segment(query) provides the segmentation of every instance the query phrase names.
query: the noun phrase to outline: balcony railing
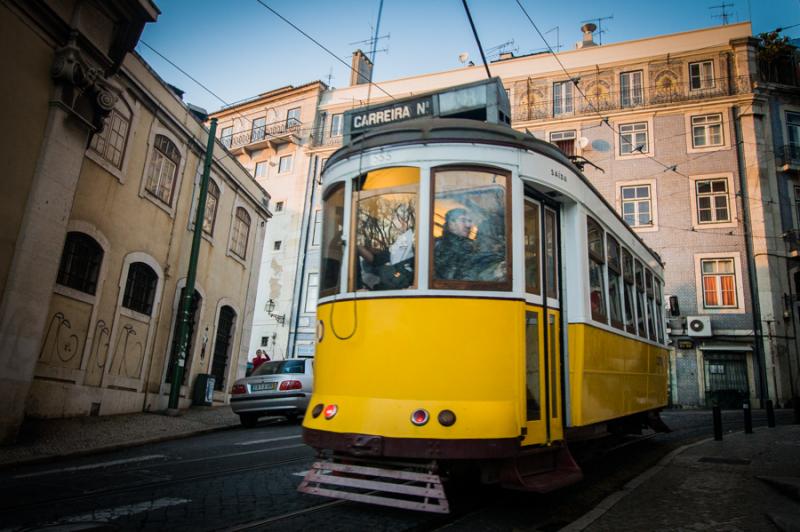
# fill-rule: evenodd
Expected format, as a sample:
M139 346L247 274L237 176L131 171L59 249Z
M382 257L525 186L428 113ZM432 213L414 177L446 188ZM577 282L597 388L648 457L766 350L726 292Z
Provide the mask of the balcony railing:
M800 170L800 145L796 144L788 144L778 149L777 158L783 171L795 170L794 171Z
M302 128L302 123L294 119L291 119L283 121L254 127L248 130L242 131L231 135L227 135L220 138L221 143L229 149L248 148L256 149L267 143L281 144L294 141L296 142Z
M342 144L343 140L343 135L338 135L332 136L329 134L325 134L315 139L314 144L315 147L334 146L338 146Z
M591 88L584 92L586 99L575 90L572 108L565 112L565 100L559 100L559 110L555 106L553 100L539 99L516 106L512 109L512 121L523 121L554 119L606 113L606 112L668 105L678 103L715 98L751 92L752 86L749 76L742 76L731 78L717 78L705 81L704 86L699 88L691 88L689 83L678 83L667 79L639 90L619 91L597 91Z

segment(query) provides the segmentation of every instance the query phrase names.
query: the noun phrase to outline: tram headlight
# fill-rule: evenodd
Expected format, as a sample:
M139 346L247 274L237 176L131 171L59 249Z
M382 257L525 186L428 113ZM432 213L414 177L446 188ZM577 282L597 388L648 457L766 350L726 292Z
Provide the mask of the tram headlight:
M442 410L438 415L438 420L441 425L447 427L452 426L456 420L456 416L454 412L450 410Z
M422 426L426 424L429 420L429 414L426 410L422 409L417 409L412 413L411 417L411 421L414 425L418 426Z

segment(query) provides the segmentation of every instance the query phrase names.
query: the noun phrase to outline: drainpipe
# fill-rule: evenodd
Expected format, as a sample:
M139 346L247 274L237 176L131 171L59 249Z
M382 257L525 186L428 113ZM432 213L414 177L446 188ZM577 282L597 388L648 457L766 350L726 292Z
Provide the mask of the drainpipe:
M748 259L749 281L749 286L753 311L754 351L754 358L756 362L757 384L757 398L761 400L763 409L765 400L768 396L766 389L765 355L763 345L763 334L755 259L753 251L752 233L750 223L750 205L747 185L746 168L744 162L743 145L738 105L732 107L734 132L736 145L737 163L739 178L739 184L742 197L742 222L744 226L746 253Z

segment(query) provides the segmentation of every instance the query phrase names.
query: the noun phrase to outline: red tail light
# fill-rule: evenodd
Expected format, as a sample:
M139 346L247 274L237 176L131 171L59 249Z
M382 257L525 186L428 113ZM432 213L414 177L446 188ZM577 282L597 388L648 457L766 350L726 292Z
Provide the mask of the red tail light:
M429 418L429 414L426 410L422 409L418 409L412 413L411 420L414 425L420 426L424 425L428 422Z
M235 395L236 394L241 394L246 393L246 386L243 384L235 384L232 388L232 389L231 393Z
M301 381L297 380L287 380L281 382L279 386L279 390L284 391L289 390L302 389L302 385Z
M329 419L328 420L332 418L337 414L338 410L338 406L334 404L329 404L331 405L326 406L324 410L324 415L325 419Z

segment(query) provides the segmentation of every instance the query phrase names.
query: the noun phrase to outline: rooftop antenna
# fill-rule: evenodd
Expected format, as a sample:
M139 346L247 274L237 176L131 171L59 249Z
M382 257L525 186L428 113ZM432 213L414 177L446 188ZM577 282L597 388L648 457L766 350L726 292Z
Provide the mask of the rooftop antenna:
M595 32L598 36L598 44L602 45L602 35L606 30L602 30L602 20L610 20L614 18L614 14L607 16L584 20L581 23L583 24L591 22L596 23L598 28L596 32Z
M327 76L326 75L327 81L327 85L329 89L331 86L331 82L334 77L333 72L333 67L331 67Z
M726 7L734 7L736 4L722 2L724 3L717 5L708 7L710 10L717 9L721 10L721 14L712 14L712 19L717 18L722 18L722 25L728 25L728 20L731 15L726 11Z
M515 42L513 39L501 44L487 49L486 52L487 57L492 57L496 56L498 57L504 53L511 52L518 52L518 46L514 46Z
M558 52L562 46L560 43L560 33L559 26L555 26L555 27L545 32L544 35L551 34L554 30L556 33L556 45L551 47L554 49Z
M377 45L380 40L385 39L390 39L390 32L385 35L379 36L375 38L365 39L365 40L348 43L350 46L357 45L365 45L369 51L367 55L370 57L370 61L374 62L374 57L376 53L383 52L388 52L389 50L388 46L384 47L386 48L377 49Z

